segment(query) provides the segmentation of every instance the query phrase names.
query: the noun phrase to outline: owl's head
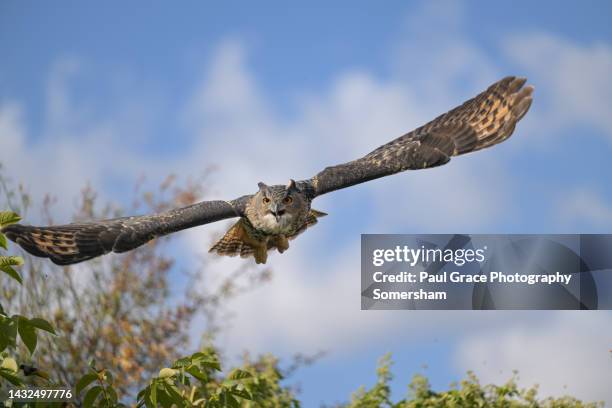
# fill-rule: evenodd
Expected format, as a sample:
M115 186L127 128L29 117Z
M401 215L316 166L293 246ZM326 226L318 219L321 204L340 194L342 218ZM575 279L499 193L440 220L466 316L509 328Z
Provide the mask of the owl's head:
M297 186L294 180L290 180L286 186L280 185L268 186L262 182L258 183L259 190L253 197L253 205L258 226L275 233L279 232L291 224L298 219L303 219L305 214L309 212L309 202L304 194Z

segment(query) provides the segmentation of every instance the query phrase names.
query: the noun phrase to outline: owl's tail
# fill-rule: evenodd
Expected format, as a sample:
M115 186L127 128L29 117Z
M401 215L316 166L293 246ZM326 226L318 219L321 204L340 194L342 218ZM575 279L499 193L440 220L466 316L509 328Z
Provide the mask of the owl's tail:
M210 248L209 252L224 256L239 256L243 258L247 258L253 256L258 264L266 263L268 250L277 249L282 254L288 247L288 240L294 239L308 228L316 224L319 217L328 215L323 212L311 209L305 224L291 235L284 237L280 236L274 237L261 241L253 236L253 228L247 220L242 218L233 225L220 240L219 240Z
M220 239L210 248L209 252L224 256L239 256L246 258L254 254L254 248L245 241L247 241L248 233L245 229L244 220L241 219L228 230L224 236Z

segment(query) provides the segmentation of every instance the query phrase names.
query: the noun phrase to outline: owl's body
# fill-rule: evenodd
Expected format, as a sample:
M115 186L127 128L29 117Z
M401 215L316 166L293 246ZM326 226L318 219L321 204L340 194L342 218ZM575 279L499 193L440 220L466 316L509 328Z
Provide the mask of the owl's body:
M532 102L533 86L525 86L526 78L506 77L457 107L421 126L381 146L361 158L324 169L311 178L295 182L291 180L287 186L270 186L260 183L258 193L243 196L231 201L205 201L189 206L154 215L129 217L86 223L41 227L14 224L3 227L2 232L33 255L50 258L56 264L65 265L85 261L110 252L123 252L131 250L154 238L185 229L233 217L241 218L210 250L221 255L249 257L253 256L257 263L266 263L268 250L276 249L282 253L289 247L289 241L317 222L317 218L326 214L311 209L311 203L316 197L340 189L408 170L417 170L444 165L453 157L487 148L502 142L511 136L517 123L527 112Z
M317 218L327 214L311 209L311 200L305 192L299 189L294 181L290 180L287 186L278 185L274 186L268 186L263 183L259 183L259 191L249 199L245 205L244 216L228 230L228 232L209 250L220 255L248 257L253 255L257 263L266 263L268 250L277 249L281 254L289 248L289 240L293 239L309 227L317 223Z

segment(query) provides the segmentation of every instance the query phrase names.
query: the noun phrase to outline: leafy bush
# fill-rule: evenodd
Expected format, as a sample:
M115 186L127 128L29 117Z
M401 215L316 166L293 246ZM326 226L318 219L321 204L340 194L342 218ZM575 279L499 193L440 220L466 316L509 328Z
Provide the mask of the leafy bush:
M348 408L390 407L395 408L459 407L508 408L592 408L604 405L595 403L584 403L574 398L570 397L537 399L537 386L521 390L517 384L517 373L505 384L500 386L494 385L481 385L474 373L468 372L467 377L458 384L452 384L449 390L440 392L433 391L426 377L416 374L408 387L409 391L407 398L395 402L391 401L389 381L393 378L390 370L391 362L390 356L385 356L379 363L377 371L378 382L369 390L362 388L354 393L350 402L340 406Z
M42 330L55 335L54 330L50 323L41 317L29 318L18 314L10 315L0 302L0 376L11 384L17 386L24 386L23 378L19 374L20 370L29 375L35 374L49 382L49 376L23 363L19 364L16 351L19 338L30 354L35 352L38 342L38 331ZM0 255L0 271L21 285L23 285L23 279L21 275L15 268L22 266L24 262L20 256ZM20 217L12 211L0 212L0 228L19 221ZM8 250L6 237L0 232L0 248L4 251Z

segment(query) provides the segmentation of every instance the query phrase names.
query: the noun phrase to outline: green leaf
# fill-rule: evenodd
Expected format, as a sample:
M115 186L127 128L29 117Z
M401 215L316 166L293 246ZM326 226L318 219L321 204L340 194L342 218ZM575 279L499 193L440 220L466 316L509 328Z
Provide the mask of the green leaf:
M239 387L243 384L239 384L239 386L234 388L233 388L228 392L230 392L234 395L248 400L252 400L253 398L252 394L247 390L241 387Z
M139 402L144 399L147 394L149 387L146 387L138 392L137 397L137 401L139 401Z
M0 369L0 376L4 377L4 378L12 384L16 386L20 386L24 384L23 383L21 379L12 373L5 369Z
M155 382L154 381L151 385L150 400L153 406L157 406L157 383Z
M224 391L220 396L220 401L223 407L224 406L228 406L232 408L240 408L240 404L239 402L233 395L226 391Z
M29 319L29 324L38 329L40 329L48 332L55 335L56 334L54 329L51 324L47 321L41 318L31 318L33 319Z
M142 402L138 404L140 405L138 406L142 406L143 401L144 402L144 406L148 408L156 408L151 404L150 395L150 386L145 389L145 393L144 393Z
M6 238L4 234L0 233L0 247L4 248L5 250L8 249L8 243Z
M23 258L16 256L0 256L0 266L6 266L4 265L11 266L19 266L23 265L24 261Z
M196 352L191 356L193 364L203 364L212 368L220 370L219 362L215 354L199 352Z
M157 399L158 401L157 406L160 407L160 406L164 408L171 408L175 406L173 400L160 383L157 395ZM183 404L181 404L177 406L183 406Z
M18 369L17 363L14 359L10 357L5 357L0 366L1 369L5 369L14 373L17 373Z
M0 317L0 351L9 346L14 347L16 346L18 318L14 317Z
M144 401L147 408L157 408L151 402L150 398L150 394L148 394L147 393L146 398Z
M21 257L13 256L0 256L0 269L11 277L16 280L22 285L22 279L19 273L12 268L12 266L18 266L22 265L24 261Z
M187 367L192 364L191 358L187 357L183 357L185 358L181 358L175 361L173 368L176 368Z
M93 405L96 400L102 391L102 387L100 386L95 386L91 388L90 388L86 394L83 401L83 406L84 408L93 407Z
M94 373L88 373L81 377L77 383L75 387L75 391L77 395L81 393L87 386L98 379L98 375Z
M179 406L184 406L185 400L183 396L182 396L174 385L165 383L164 386L165 392L168 396L170 398L171 402L173 402Z
M118 396L116 390L111 386L107 386L106 389L106 391L112 403L116 404L118 400Z
M31 326L26 318L20 317L18 324L18 331L21 338L23 342L26 346L31 354L35 351L37 343L37 337L35 329L33 326Z
M209 356L202 353L195 353L192 357L192 361L194 365L198 365L212 369L217 371L221 371L221 367L219 362L215 359L213 359Z
M21 220L21 217L17 214L13 212L9 211L3 211L1 212L0 213L0 227L3 227L7 225L15 223Z
M9 276L16 280L17 281L21 284L23 283L21 275L13 268L11 266L7 265L0 265L0 270L4 272Z
M237 380L254 377L253 376L253 375L247 371L239 369L235 369L228 377L228 379L233 380Z
M142 407L143 405L148 408L153 406L153 404L151 404L151 388L154 384L152 381L147 387L141 390L138 394L137 398L138 404L137 406Z
M195 366L191 366L185 370L187 372L197 379L203 382L207 382L207 376L203 373L196 367Z

